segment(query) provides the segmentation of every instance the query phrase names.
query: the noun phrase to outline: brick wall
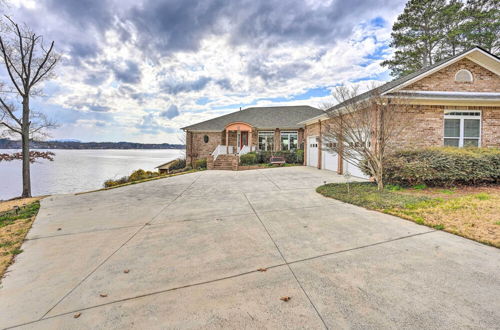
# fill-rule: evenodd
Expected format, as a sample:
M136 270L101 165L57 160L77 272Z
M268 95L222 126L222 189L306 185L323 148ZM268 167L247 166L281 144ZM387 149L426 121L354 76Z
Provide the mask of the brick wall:
M217 145L222 144L222 132L189 132L188 130L186 140L186 158L187 164L191 165L194 161L198 159L207 158L215 149ZM208 136L209 140L206 144L204 141L204 135Z
M482 112L482 147L500 147L500 107L492 107L490 108L484 108Z
M395 148L423 147L432 146L443 146L444 128L444 110L480 110L482 114L481 146L486 147L500 147L500 107L459 106L421 106L416 106L410 110L412 119L405 128L395 144Z
M469 92L500 92L500 78L498 75L467 59L463 59L426 77L404 88L404 90L440 91ZM461 69L467 69L473 74L473 83L455 81L455 74Z
M430 146L443 146L443 126L444 108L441 106L416 106L412 109L409 109L411 119L406 123L402 132L395 143L395 148L421 147Z

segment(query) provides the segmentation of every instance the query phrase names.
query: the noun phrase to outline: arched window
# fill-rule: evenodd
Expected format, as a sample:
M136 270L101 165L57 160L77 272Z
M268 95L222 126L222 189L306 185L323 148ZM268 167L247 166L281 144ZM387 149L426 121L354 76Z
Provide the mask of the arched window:
M203 139L205 143L208 143L209 141L209 136L208 135L204 135Z
M465 69L462 69L458 71L455 76L455 81L458 82L473 82L473 76L471 72Z

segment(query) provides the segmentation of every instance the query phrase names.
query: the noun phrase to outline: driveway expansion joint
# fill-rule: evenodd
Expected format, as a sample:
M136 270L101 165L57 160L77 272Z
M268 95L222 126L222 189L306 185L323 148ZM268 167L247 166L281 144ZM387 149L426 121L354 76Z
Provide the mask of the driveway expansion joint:
M275 246L281 257L284 262L293 276L295 280L306 297L320 319L326 329L328 329L328 327L325 321L315 305L312 301L311 299L298 279L292 268L290 266L276 242L263 222L253 206L248 198L246 194L244 194L245 197L250 206L269 237Z
M69 291L59 300L45 313L42 316L39 320L41 320L47 315L78 287L104 264L114 255L129 242L140 232L147 226L154 221L157 217L186 191L194 184L201 175L197 176L191 184L182 191L177 197L170 201L168 201L165 207L161 208L159 212L153 217L152 217L151 221L145 223L136 231L122 244L113 252L100 263L88 274L80 281Z

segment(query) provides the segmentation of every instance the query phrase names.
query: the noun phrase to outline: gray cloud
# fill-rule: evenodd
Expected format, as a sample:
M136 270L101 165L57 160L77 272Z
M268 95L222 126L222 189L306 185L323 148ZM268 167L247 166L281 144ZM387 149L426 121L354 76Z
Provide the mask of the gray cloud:
M199 91L205 88L208 83L212 81L212 78L202 76L196 80L190 81L179 82L179 83L168 81L164 81L161 85L162 90L170 94L178 94L184 92Z
M180 115L177 105L171 105L167 110L160 113L160 116L165 118L172 119Z
M154 113L151 113L144 115L141 120L136 126L136 128L140 130L142 133L151 134L157 134L161 132L172 133L176 132L177 131L173 128L165 126L159 124L156 119Z
M97 112L107 112L111 110L111 108L107 106L95 105L88 105L86 106L90 109L89 110Z
M137 63L130 60L128 60L123 63L118 64L110 63L109 65L114 74L115 78L119 81L126 83L135 84L140 82L141 76L141 72Z

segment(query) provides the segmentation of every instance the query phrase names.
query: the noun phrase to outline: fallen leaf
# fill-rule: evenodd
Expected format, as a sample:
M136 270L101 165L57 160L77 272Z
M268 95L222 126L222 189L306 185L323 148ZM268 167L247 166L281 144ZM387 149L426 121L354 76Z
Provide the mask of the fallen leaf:
M105 293L101 293L100 296L102 297L106 297L109 296Z
M126 269L122 272L126 273L129 273L129 269Z
M289 301L291 298L292 297L286 296L282 297L279 299L285 302Z
M257 269L259 272L263 272L267 271L267 268L261 268Z
M79 312L75 314L74 313L74 318L79 318L81 315L81 313Z

